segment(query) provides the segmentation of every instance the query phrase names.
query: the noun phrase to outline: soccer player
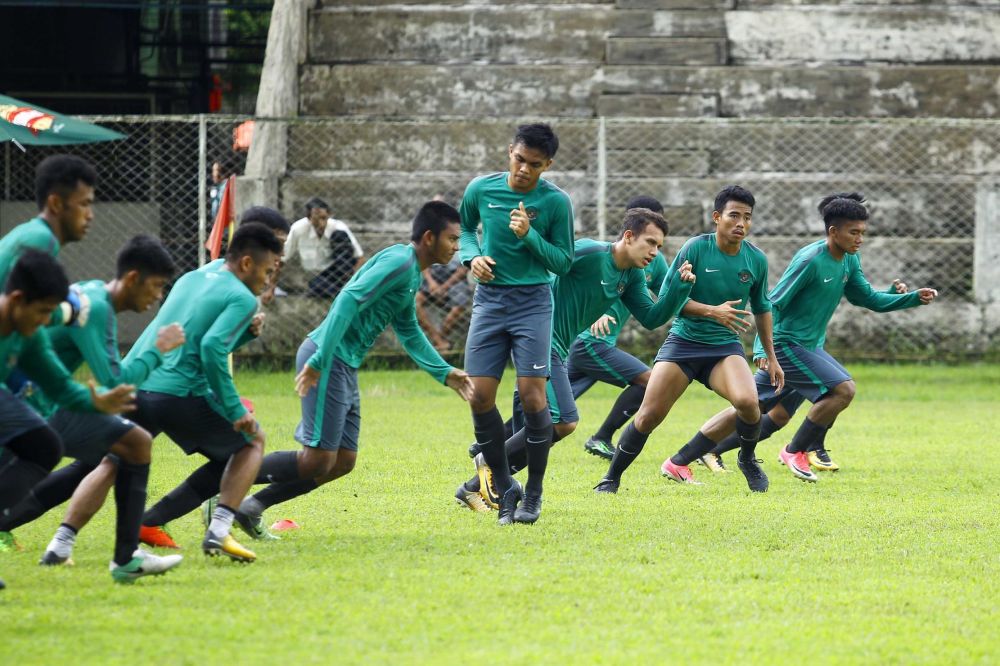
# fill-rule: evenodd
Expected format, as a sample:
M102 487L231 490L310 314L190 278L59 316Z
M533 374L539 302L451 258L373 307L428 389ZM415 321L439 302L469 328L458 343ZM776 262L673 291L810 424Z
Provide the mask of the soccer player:
M493 470L496 489L501 495L499 523L510 523L519 502L525 496L527 515L536 514L540 508L543 479L554 428L546 401L552 324L551 275L566 275L573 260L574 226L572 205L568 194L540 176L551 167L560 142L546 123L519 126L508 151L508 171L476 177L466 188L460 208L462 221L461 258L479 284L475 292L465 355L466 367L475 388L471 404L475 436L487 465ZM511 478L506 457L504 421L496 407L496 393L508 358L512 356L517 376L517 389L525 411L528 475L525 491ZM476 233L482 225L482 244Z
M126 357L126 363L146 352L154 343L156 332L164 323L178 321L184 329L187 340L179 352L174 354L141 385L134 420L155 436L163 431L188 454L199 453L209 460L144 514L139 539L151 545L164 545L164 523L187 513L218 492L220 496L201 546L206 555L223 554L236 561L253 562L257 555L237 542L230 534L234 513L256 477L263 455L264 435L254 417L242 403L228 369L227 355L252 335L249 329L257 308L257 298L272 278L283 247L272 231L260 223L241 224L228 247L225 265L218 271L194 270L179 278L159 312Z
M116 414L129 409L132 403L134 386L123 384L99 395L92 384L89 390L75 382L53 352L46 332L39 329L52 318L52 313L67 296L69 283L61 266L49 254L27 248L9 270L3 294L0 294L0 357L6 361L0 365L0 383L5 383L12 369L17 365L59 405L78 411L98 411L108 414ZM0 518L5 517L58 462L62 455L62 443L57 433L25 402L11 393L5 385L0 385L0 447L6 449L7 458L0 466Z
M815 483L817 478L810 468L810 460L814 455L819 469L836 469L825 449L825 436L840 413L849 406L855 394L856 386L848 371L822 348L828 323L843 297L853 304L878 312L888 312L930 304L938 293L930 287L908 292L906 284L896 279L888 292L876 292L864 276L858 252L863 243L869 217L863 195L853 192L833 194L822 199L818 207L826 229L826 237L803 247L796 253L781 279L769 295L774 311L774 349L779 362L785 370L786 389L780 392L768 383L766 370L758 370L756 380L761 408L764 412L795 394L813 403L805 419L788 445L780 450L779 459L795 477ZM732 426L733 416L726 410L711 418L686 447L719 450ZM762 368L766 367L758 341L755 357ZM771 419L768 436L783 425Z
M357 370L380 333L390 324L407 353L420 367L468 401L472 394L472 383L466 373L447 364L429 342L418 323L413 300L422 280L421 271L433 264L447 264L457 250L460 227L458 210L444 202L432 201L424 204L413 219L410 243L390 246L368 260L337 295L324 322L307 336L296 353L296 390L301 398L302 416L294 435L302 449L273 452L264 459L257 482L271 484L242 502L237 515L238 524L254 538L272 538L261 525L264 509L302 495L351 472L357 461L361 420Z
M673 323L670 333L657 355L643 401L632 422L623 432L607 473L594 489L599 492L617 492L622 474L641 452L649 435L662 421L692 380L696 379L729 401L737 411L737 430L741 439L740 466L752 491L766 490L767 480L755 459L754 450L760 426L760 414L753 377L749 370L741 343L735 330L707 317L693 315L695 305L688 303ZM770 304L766 297L768 264L765 254L745 239L750 230L755 199L749 191L739 186L728 186L716 195L712 217L716 225L715 233L696 236L684 244L674 261L673 268L688 260L698 280L691 292L692 301L729 303L738 302L741 308L749 300L768 360L771 381L781 387L783 374L772 347ZM675 481L694 483L688 464L698 457L686 448L660 466L662 473Z
M621 232L615 243L581 239L576 241L571 269L553 282L554 308L550 357L551 373L548 385L548 405L554 425L554 442L573 432L579 419L566 367L570 346L582 330L614 304L619 303L646 328L657 328L674 316L686 302L694 278L687 263L683 263L661 284L658 300L654 303L649 292L645 269L659 256L669 226L660 214L644 208L634 208L626 211ZM476 465L480 474L459 487L455 495L457 501L476 511L489 511L479 493L490 493L490 484L484 476L482 466ZM512 472L522 469L527 462L528 433L525 426L508 439L505 446ZM541 503L529 503L527 497L512 515L513 522L534 523L539 518Z
M106 458L111 480L116 486L117 517L114 578L125 583L145 575L161 573L180 563L180 556L162 558L137 549L140 520L144 510L152 440L147 431L120 416L74 412L53 406L42 391L34 391L28 400L62 438L66 455L76 461L50 474L32 489L31 493L5 518L0 520L0 530L8 531L29 522L70 498L86 476L99 465L109 451L115 456ZM162 361L164 355L184 343L184 332L177 323L160 328L155 346L126 365L121 363L117 330L117 314L124 311L143 312L162 298L163 289L175 271L173 260L159 240L141 234L129 240L118 253L116 277L107 283L97 280L78 284L80 291L90 299L90 315L85 325L76 327L50 327L47 331L58 358L73 373L85 362L100 385L140 384ZM45 565L69 563L76 535L100 507L111 483L98 495L96 505L71 507L39 563Z

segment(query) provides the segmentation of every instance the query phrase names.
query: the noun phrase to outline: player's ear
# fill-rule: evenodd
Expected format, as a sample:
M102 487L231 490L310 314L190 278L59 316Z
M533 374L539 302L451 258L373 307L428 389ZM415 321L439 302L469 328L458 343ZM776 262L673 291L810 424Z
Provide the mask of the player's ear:
M427 247L431 247L436 243L437 238L433 232L429 229L422 234L421 239L421 244Z
M137 285L141 280L140 272L136 269L134 269L129 271L122 277L122 281L126 287L131 288Z

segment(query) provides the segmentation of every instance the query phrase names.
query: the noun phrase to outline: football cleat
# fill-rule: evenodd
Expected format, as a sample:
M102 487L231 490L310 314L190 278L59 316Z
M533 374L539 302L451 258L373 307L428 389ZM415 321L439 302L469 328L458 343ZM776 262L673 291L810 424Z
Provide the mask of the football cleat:
M492 510L483 498L479 491L471 491L467 489L464 483L459 486L454 495L456 502L466 507L475 512L487 513Z
M249 563L255 561L256 557L255 553L246 548L234 539L230 533L220 537L206 530L205 538L202 543L202 549L205 554L209 556L225 555L235 561Z
M22 551L23 547L19 544L13 534L8 531L0 531L0 552L7 552Z
M212 517L219 501L219 496L216 495L204 501L201 506L201 516L203 527L207 529L211 523Z
M183 558L181 555L174 555L160 556L137 549L129 562L123 565L117 565L113 560L109 566L112 578L117 583L129 584L141 577L152 575L161 575L180 564Z
M72 557L68 556L65 557L58 555L55 551L47 550L39 560L39 565L44 566L57 566L61 565L68 566L75 566Z
M661 464L661 474L679 483L695 485L703 485L695 480L691 471L688 466L674 464L669 457Z
M252 517L238 510L234 516L234 521L247 535L256 540L280 540L281 538L267 530L263 525L262 520L262 516Z
M475 456L474 461L479 479L480 483L480 488L479 492L487 505L494 509L499 509L500 501L500 496L496 489L493 479L492 471L485 462L483 455L480 453Z
M591 436L584 444L584 450L593 455L609 460L613 459L614 451L614 446L608 442Z
M752 492L766 492L769 486L769 480L759 464L763 460L752 458L744 461L742 458L738 457L738 467L745 477L749 487Z
M473 442L468 449L468 453L470 458L474 458L481 453L481 445L477 442Z
M539 491L538 493L526 493L514 513L513 521L517 523L532 524L536 522L540 516L542 500L542 495Z
M832 461L826 449L809 450L807 455L810 465L820 471L830 471L834 472L840 470L839 465Z
M594 491L598 493L616 494L619 491L620 481L607 478L602 478L600 482L594 487Z
M180 547L165 530L162 526L151 526L141 525L139 533L139 539L141 543L154 547L173 549L180 549Z
M806 454L804 452L792 453L787 450L787 447L782 447L779 453L778 460L781 464L786 465L792 474L803 481L816 482L817 478L810 468Z
M709 470L715 473L729 473L729 470L725 466L721 456L711 452L710 452L699 458L698 457L697 462L705 467Z
M512 483L502 497L499 506L498 525L509 525L514 521L514 517L518 504L523 499L523 489L520 483L516 479L512 479Z

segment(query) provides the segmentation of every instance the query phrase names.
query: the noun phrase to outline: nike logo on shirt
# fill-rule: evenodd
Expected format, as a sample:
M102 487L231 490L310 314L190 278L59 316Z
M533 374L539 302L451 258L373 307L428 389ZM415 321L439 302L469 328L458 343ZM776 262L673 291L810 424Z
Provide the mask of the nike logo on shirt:
M827 283L833 280L834 278L830 277L832 278L827 278L822 281L825 283Z
M488 203L488 208L492 209L499 208L503 208L503 206L499 204Z
M717 272L722 269L711 269L707 268L703 271L706 273Z
M602 280L601 283L601 284L606 286L612 284L611 282L606 282Z

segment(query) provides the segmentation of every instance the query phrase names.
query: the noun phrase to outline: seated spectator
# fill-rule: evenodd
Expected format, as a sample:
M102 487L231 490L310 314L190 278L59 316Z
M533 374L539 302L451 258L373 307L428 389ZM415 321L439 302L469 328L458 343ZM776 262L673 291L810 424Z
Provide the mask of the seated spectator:
M471 288L466 278L467 269L456 256L449 264L436 264L423 271L423 281L414 301L418 320L432 344L440 351L446 351L450 349L449 335L465 314L471 298ZM425 308L428 303L436 305L443 309L446 313L441 322L440 327L435 327Z
M305 205L307 216L293 223L285 247L285 259L289 261L297 256L303 269L310 275L308 290L310 297L333 298L365 260L361 246L344 222L330 217L330 206L321 199L313 197Z

